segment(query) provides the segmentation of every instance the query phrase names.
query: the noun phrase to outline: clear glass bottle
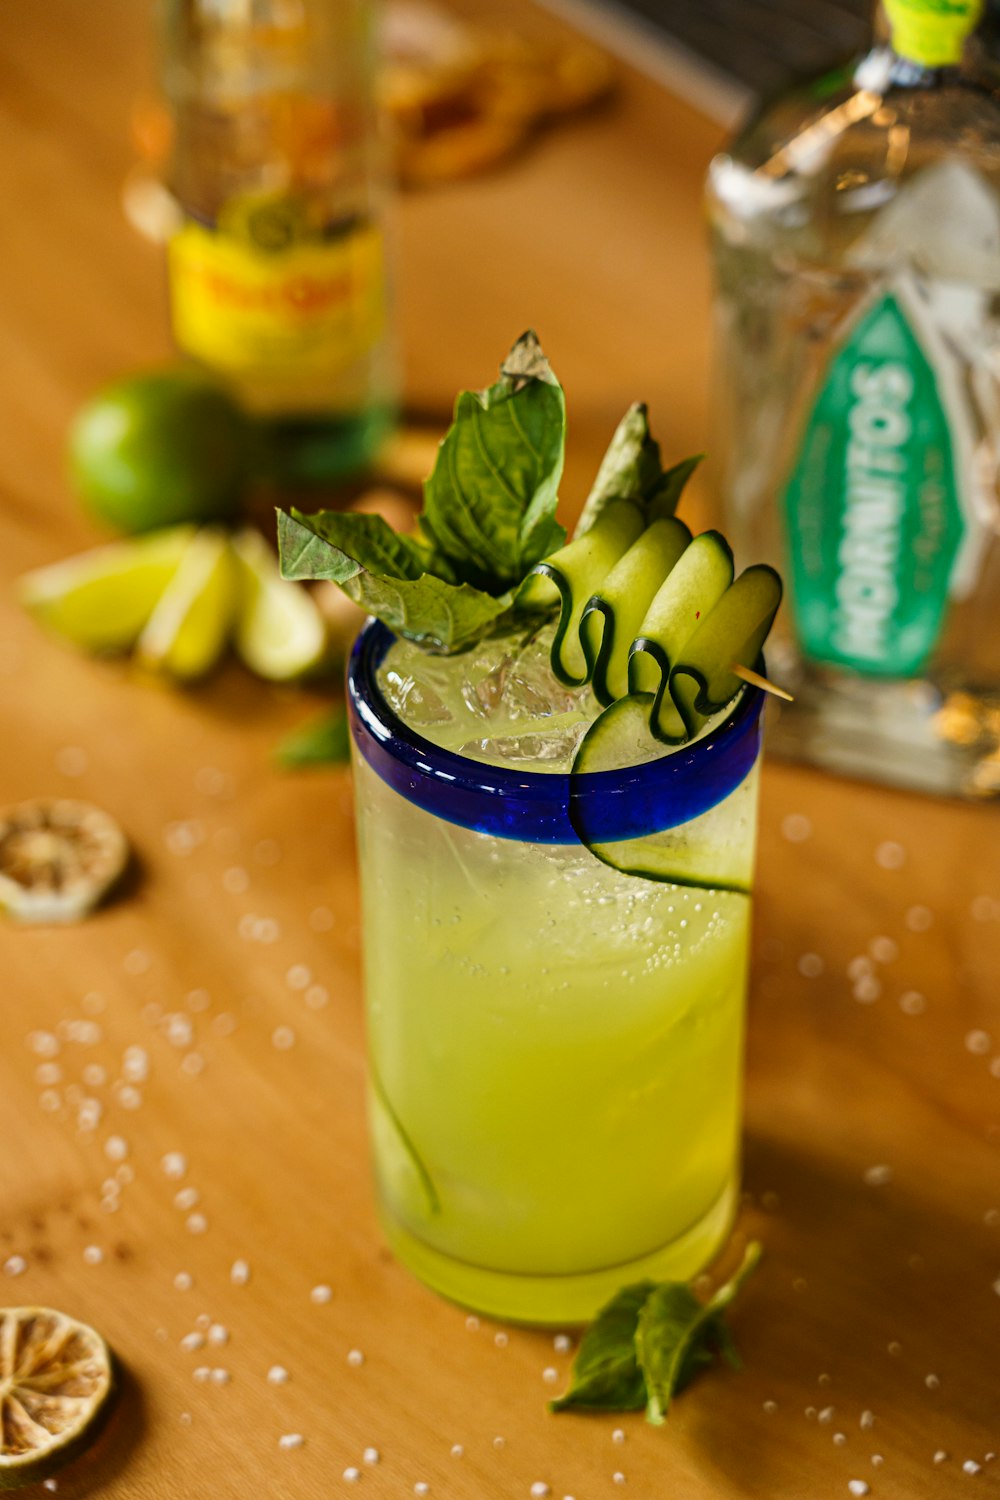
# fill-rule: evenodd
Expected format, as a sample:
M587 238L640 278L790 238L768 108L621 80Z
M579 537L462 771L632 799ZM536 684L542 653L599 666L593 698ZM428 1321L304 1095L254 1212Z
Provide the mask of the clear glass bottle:
M728 525L743 556L770 558L783 572L788 590L782 628L769 649L769 668L797 697L775 723L774 748L840 771L941 793L1000 794L1000 95L991 15L975 36L978 0L888 0L878 9L873 46L865 57L766 108L711 165L708 189L716 280L713 456Z
M170 304L175 339L183 351L224 378L262 425L265 461L279 478L319 482L364 466L393 423L395 365L388 305L385 234L388 181L375 104L375 15L371 0L164 0L163 81L175 123L170 185L185 219L169 246Z

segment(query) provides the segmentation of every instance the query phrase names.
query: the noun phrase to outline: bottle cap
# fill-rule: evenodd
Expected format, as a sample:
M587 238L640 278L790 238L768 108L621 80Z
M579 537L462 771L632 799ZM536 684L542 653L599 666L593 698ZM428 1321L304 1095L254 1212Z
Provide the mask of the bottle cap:
M893 50L901 56L926 67L940 67L956 64L960 61L965 40L978 22L982 9L983 0L883 0L890 29Z

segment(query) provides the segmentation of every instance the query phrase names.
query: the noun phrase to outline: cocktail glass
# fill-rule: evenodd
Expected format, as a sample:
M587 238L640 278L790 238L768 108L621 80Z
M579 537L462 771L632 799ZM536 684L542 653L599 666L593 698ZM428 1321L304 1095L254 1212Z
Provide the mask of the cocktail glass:
M589 1319L620 1286L636 1279L688 1279L716 1253L731 1227L738 1196L743 1030L750 903L749 889L713 887L711 865L752 870L763 694L748 688L704 736L653 763L579 776L518 763L496 765L438 746L389 707L378 673L395 637L372 621L356 643L348 675L362 884L371 1125L379 1207L387 1239L401 1261L432 1287L464 1305L505 1318L549 1325ZM594 844L671 840L709 876L683 884L661 883L609 868L577 836L581 824ZM459 681L462 656L445 659Z

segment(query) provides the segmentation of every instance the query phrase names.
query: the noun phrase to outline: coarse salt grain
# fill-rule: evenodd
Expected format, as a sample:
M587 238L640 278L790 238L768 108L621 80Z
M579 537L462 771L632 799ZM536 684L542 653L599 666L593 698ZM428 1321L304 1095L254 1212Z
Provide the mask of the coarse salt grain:
M22 1275L27 1269L27 1260L21 1255L15 1254L8 1257L5 1261L3 1267L4 1273L10 1277L16 1277Z
M572 1346L572 1340L568 1335L560 1333L554 1336L553 1341L553 1345L556 1351L562 1353L568 1352Z
M763 1410L769 1415L773 1415L778 1409L778 1405L774 1400L768 1399L763 1402Z
M362 1453L363 1462L369 1465L377 1465L380 1461L381 1456L379 1450L374 1447L366 1447Z
M229 1342L230 1336L228 1329L224 1325L217 1323L212 1323L207 1332L207 1336L208 1342L214 1346L219 1347L225 1346Z
M798 813L791 813L784 817L781 824L781 831L784 838L788 841L794 843L803 842L809 838L812 832L812 826L811 821L806 815Z
M620 1486L626 1483L626 1475L620 1471L616 1471L612 1476L613 1483Z
M210 1377L213 1383L221 1385L230 1383L231 1375L228 1369L216 1367L212 1369Z
M835 1414L835 1408L832 1406L828 1406L818 1412L818 1421L823 1424L827 1424L831 1422Z
M424 1481L419 1481L414 1484L414 1493L418 1496L422 1497L428 1495L430 1490L430 1487L428 1483Z
M362 1351L358 1349L353 1349L348 1352L347 1359L347 1363L353 1367L359 1367L363 1365L365 1357Z
M962 1463L963 1472L971 1476L975 1476L981 1472L981 1465L974 1460L968 1459Z
M622 1445L625 1441L626 1435L623 1429L617 1428L612 1431L611 1438L613 1443L617 1445Z
M992 1039L990 1034L980 1029L973 1029L966 1034L964 1045L971 1054L980 1056L985 1055L992 1049Z
M464 1448L462 1444L457 1443L452 1445L450 1452L452 1457L459 1458L464 1455Z
M847 1440L846 1434L839 1432L833 1434L832 1440L835 1446L843 1446L846 1444Z
M356 1483L361 1477L360 1471L357 1467L349 1466L343 1472L342 1478L348 1483Z
M313 1287L310 1293L310 1299L314 1304L321 1305L325 1305L331 1301L333 1295L332 1288L328 1285L324 1284L320 1284Z
M941 1383L939 1378L936 1374L930 1373L925 1378L925 1386L929 1389L938 1389Z
M269 1383L276 1385L287 1383L290 1378L288 1370L284 1367L280 1365L274 1365L267 1371L267 1379Z
M861 1413L860 1420L860 1427L864 1430L868 1430L872 1428L875 1420L873 1412L869 1410L865 1410Z
M187 1352L194 1352L202 1349L205 1344L205 1337L200 1331L192 1331L181 1338L180 1343L180 1347Z
M299 1448L303 1445L305 1440L302 1434L296 1433L288 1433L279 1437L278 1444L279 1448L286 1451Z
M200 1196L198 1190L193 1187L188 1187L178 1191L173 1198L174 1206L181 1211L190 1211L198 1204Z
M171 1179L179 1179L185 1177L188 1167L187 1160L182 1153L174 1151L165 1154L161 1160L161 1167L165 1175Z
M201 1234L207 1231L208 1226L208 1222L206 1217L203 1213L198 1212L190 1214L186 1220L186 1227L189 1232L193 1234Z
M236 1286L244 1286L248 1284L251 1274L249 1265L245 1260L239 1259L233 1263L230 1272L230 1279L232 1284Z
M559 1371L553 1367L546 1367L542 1372L542 1378L545 1383L554 1384L559 1380Z
M530 1491L531 1496L540 1498L550 1495L550 1486L546 1483L542 1481L536 1481L531 1484Z
M936 1464L941 1464L948 1461L949 1457L947 1451L939 1449L933 1454L933 1462Z
M287 1026L278 1026L272 1034L272 1044L276 1050L287 1051L294 1047L296 1038L293 1029Z
M875 851L875 861L882 868L886 870L899 870L906 861L906 850L897 842L892 840L880 842Z
M314 1010L323 1009L329 1002L329 993L325 986L319 984L309 985L305 993L304 998L307 1007Z
M105 1257L103 1249L95 1245L89 1245L83 1251L83 1259L86 1264L91 1265L97 1265L102 1263Z
M873 1187L885 1186L892 1181L893 1175L892 1168L886 1164L875 1164L864 1171L863 1178L865 1185Z
M179 1291L187 1291L191 1289L193 1285L193 1279L189 1272L178 1272L173 1279L173 1286Z
M205 1383L210 1379L211 1371L209 1367L205 1366L199 1366L194 1369L192 1373L193 1379L199 1383Z
M307 989L312 979L311 970L304 964L294 964L286 972L286 982L290 989L299 991Z
M500 1331L495 1334L494 1341L495 1345L500 1348L506 1348L509 1342L509 1337L506 1332Z
M876 936L869 944L869 952L876 961L882 964L888 964L892 962L898 957L899 951L897 943L889 936Z
M127 1141L119 1135L111 1135L104 1143L104 1153L109 1160L117 1163L125 1160L129 1153L129 1147Z
M465 1326L468 1331L477 1331L480 1326L480 1319L474 1315L468 1315L465 1320Z
M848 1490L852 1495L861 1497L866 1496L870 1493L870 1486L863 1480L857 1479L853 1479L848 1482Z

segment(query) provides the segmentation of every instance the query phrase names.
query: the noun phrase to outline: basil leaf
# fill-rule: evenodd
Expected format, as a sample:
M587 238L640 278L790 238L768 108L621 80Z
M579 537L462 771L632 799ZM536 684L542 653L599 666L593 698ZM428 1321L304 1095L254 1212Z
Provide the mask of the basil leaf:
M616 499L630 499L640 504L647 522L672 515L688 478L701 460L701 455L682 461L667 471L663 471L659 444L650 434L647 406L642 403L634 403L619 423L602 461L574 534L577 538L591 529L609 502Z
M293 579L327 579L337 582L353 600L397 632L445 651L456 651L483 633L512 604L509 592L498 598L465 584L456 584L430 570L442 567L441 560L418 540L396 534L380 516L325 511L310 517L293 510L291 515L279 511L278 534L282 576Z
M460 580L494 593L515 586L545 553L560 544L552 528L564 458L565 398L533 332L526 333L516 343L502 366L499 381L481 392L461 392L456 401L453 424L441 444L435 466L424 487L424 508L419 524Z
M549 1403L550 1410L557 1412L571 1409L608 1410L639 1410L647 1403L646 1386L637 1358L636 1335L641 1309L655 1288L653 1282L641 1282L624 1288L602 1309L594 1323L585 1332L573 1364L570 1388L564 1395Z
M350 738L346 709L340 704L329 713L293 731L282 740L274 755L282 769L291 769L344 764L349 760Z
M430 568L431 558L426 548L413 538L398 534L380 515L330 511L307 515L293 508L290 514L278 511L278 541L282 575L289 579L328 579L343 585L365 569L377 575L416 580Z
M760 1244L752 1243L748 1247L740 1268L705 1304L700 1303L688 1287L681 1283L663 1283L656 1287L645 1300L639 1314L636 1335L636 1350L647 1393L647 1419L656 1426L663 1423L673 1395L719 1352L731 1362L738 1359L731 1335L722 1318L723 1312L731 1303L760 1258Z

